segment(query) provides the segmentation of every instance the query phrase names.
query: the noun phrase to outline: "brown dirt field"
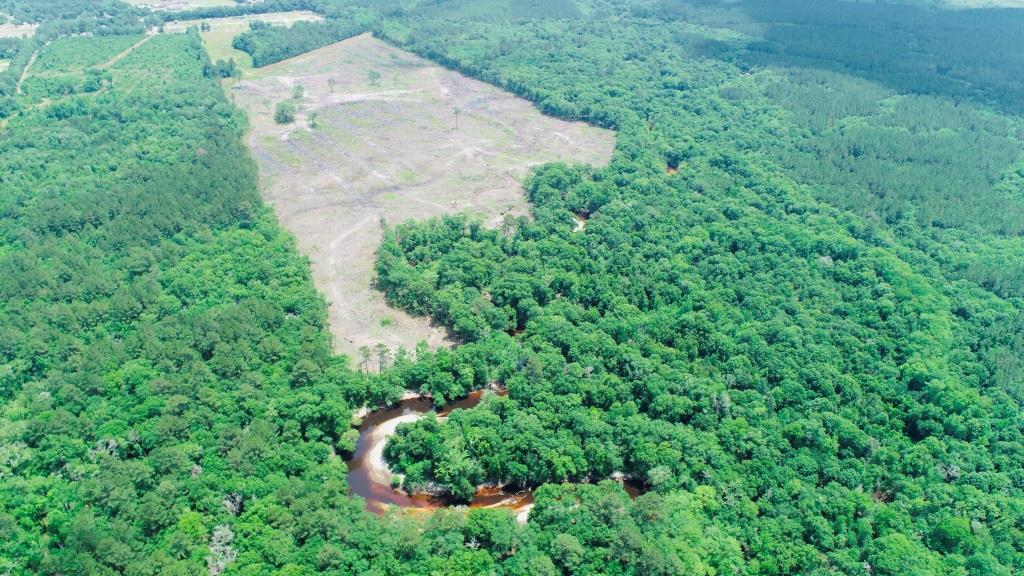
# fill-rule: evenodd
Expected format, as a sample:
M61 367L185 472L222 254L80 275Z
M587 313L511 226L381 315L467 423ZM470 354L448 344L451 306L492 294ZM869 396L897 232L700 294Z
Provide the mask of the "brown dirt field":
M470 212L497 226L505 213L522 214L528 211L521 184L532 166L555 161L607 164L615 143L614 132L541 115L530 103L487 84L461 76L365 34L266 68L247 72L241 81L226 86L232 99L247 112L252 126L246 139L260 168L261 191L284 225L297 237L299 247L311 260L314 279L330 303L329 316L337 350L357 358L359 348L384 343L394 350L400 345L410 349L424 339L433 347L449 343L443 330L386 305L383 295L372 288L374 256L381 237L380 219L392 224L450 213ZM278 102L291 99L296 85L304 90L295 124L275 125L272 116Z
M155 11L181 11L202 8L225 6L236 6L235 0L128 0L128 3L136 6L147 7Z
M9 21L3 24L0 24L0 38L19 38L25 36L33 36L38 25L36 24L15 24Z

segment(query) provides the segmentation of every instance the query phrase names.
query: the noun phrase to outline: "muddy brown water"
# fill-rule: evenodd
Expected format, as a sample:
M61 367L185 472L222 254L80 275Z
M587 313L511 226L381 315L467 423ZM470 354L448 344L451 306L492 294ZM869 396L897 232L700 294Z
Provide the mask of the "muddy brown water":
M374 431L384 424L398 418L409 415L435 413L439 416L447 416L452 410L474 408L481 400L485 391L475 391L467 396L444 407L440 412L435 412L431 399L423 397L403 400L395 406L387 407L375 411L364 417L358 429L360 433L353 456L347 463L350 494L364 497L368 511L381 514L391 505L401 507L427 510L452 505L450 500L442 496L423 494L409 494L391 487L390 483L379 482L374 476L370 460L370 453L374 443ZM516 510L533 502L533 494L528 491L509 492L497 487L481 487L470 503L470 507L501 507ZM500 395L507 394L503 389L491 392Z
M349 490L351 495L364 497L367 511L382 515L390 506L413 510L426 511L457 504L444 496L425 494L408 494L391 486L389 482L381 482L374 476L370 455L374 442L374 431L392 420L415 414L435 413L442 418L457 409L468 409L477 406L483 397L485 391L475 391L464 398L445 406L440 412L436 412L430 398L422 397L403 400L396 405L379 409L364 417L358 429L360 433L353 456L347 461ZM508 491L501 487L483 486L479 488L469 504L470 508L504 508L520 514L533 504L534 496L532 490ZM627 481L623 487L633 499L641 493L641 488ZM508 393L504 390L488 391L502 396Z

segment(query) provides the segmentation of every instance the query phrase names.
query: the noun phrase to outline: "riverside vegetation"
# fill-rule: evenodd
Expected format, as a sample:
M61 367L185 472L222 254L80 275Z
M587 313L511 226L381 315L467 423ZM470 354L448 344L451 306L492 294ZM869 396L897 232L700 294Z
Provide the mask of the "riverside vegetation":
M324 16L325 43L358 11L361 31L531 99L546 113L618 130L617 151L609 167L550 165L537 169L526 187L533 214L491 229L461 215L387 227L377 263L378 284L395 305L448 325L464 344L451 349L393 351L380 374L366 375L330 350L324 303L313 287L306 263L259 199L255 166L241 143L245 120L226 99L196 33L155 36L107 68L96 67L163 18L116 2L0 2L0 12L40 25L33 38L0 45L12 62L0 76L0 216L0 568L14 574L198 574L551 575L746 574L1009 575L1024 571L1023 303L1021 67L1024 10L945 11L914 3L498 0L472 1L278 2L212 8L189 19L284 9L314 10ZM348 494L343 457L354 448L353 408L393 403L407 388L431 395L438 406L495 382L509 391L439 421L429 417L399 429L385 453L410 490L430 483L464 500L483 482L538 488L527 526L500 510L441 510L428 515L370 514ZM256 25L241 46L272 60L310 48L309 40ZM619 472L647 485L635 501L611 477Z

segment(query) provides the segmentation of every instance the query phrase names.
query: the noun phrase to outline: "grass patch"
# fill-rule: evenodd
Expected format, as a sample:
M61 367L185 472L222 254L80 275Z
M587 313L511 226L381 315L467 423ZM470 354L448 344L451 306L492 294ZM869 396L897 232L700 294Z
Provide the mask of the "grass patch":
M168 22L164 28L165 32L182 32L190 28L206 24L210 29L201 31L200 35L204 45L212 61L225 60L234 60L239 69L244 72L252 70L253 64L250 55L232 47L232 40L238 35L249 30L250 22L256 20L262 21L275 25L289 26L299 21L315 21L322 20L321 16L309 11L293 11L200 20L188 20Z

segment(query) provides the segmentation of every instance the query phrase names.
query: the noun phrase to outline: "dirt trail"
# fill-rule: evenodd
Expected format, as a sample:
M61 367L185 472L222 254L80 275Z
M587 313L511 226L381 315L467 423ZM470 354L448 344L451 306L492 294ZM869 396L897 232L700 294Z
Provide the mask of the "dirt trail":
M28 74L30 69L35 62L39 54L49 43L48 43L33 53L20 75L16 84L16 94L23 94L22 85Z
M143 38L131 46L119 53L106 62L98 66L99 69L108 69L154 37L156 33L155 30L149 30L144 38Z
M241 80L226 87L234 101L248 113L251 129L246 139L260 167L260 190L285 226L296 236L300 250L310 258L314 279L329 301L329 319L337 350L358 359L360 348L385 344L392 352L401 346L411 350L422 340L435 347L452 343L444 329L388 306L382 294L373 289L375 252L380 244L382 219L388 226L453 213L470 213L496 228L504 215L527 215L529 208L521 186L532 167L558 161L603 165L610 161L615 140L614 132L544 116L530 103L482 82L467 78L365 34L264 68L247 71ZM291 101L299 108L294 124L278 125L272 118L277 103Z

